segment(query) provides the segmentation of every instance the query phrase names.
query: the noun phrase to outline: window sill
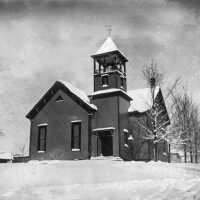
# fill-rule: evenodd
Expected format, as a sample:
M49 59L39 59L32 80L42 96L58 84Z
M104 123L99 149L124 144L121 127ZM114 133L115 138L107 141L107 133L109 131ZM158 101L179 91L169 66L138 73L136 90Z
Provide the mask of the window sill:
M39 153L45 153L45 151L36 151Z
M48 123L44 123L36 125L39 127L44 126L48 126Z
M73 153L74 152L80 151L80 149L72 149Z

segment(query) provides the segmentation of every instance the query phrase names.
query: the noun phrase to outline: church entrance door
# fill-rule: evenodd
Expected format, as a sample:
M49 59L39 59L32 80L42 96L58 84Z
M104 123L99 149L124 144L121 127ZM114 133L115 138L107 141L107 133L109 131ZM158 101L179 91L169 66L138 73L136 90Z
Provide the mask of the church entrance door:
M101 147L101 152L102 156L113 156L113 139L110 131L106 131L102 133L99 136Z

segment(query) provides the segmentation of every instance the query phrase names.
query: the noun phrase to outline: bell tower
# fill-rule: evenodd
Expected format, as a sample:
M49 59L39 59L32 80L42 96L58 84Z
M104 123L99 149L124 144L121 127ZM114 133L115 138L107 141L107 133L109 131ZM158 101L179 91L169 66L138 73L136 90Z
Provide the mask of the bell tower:
M102 45L92 57L94 63L93 67L94 85L94 92L90 95L89 95L91 103L97 106L98 110L93 116L92 119L91 135L92 141L92 156L97 156L101 155L106 156L118 156L126 158L126 147L124 146L125 136L127 134L128 126L128 109L130 105L130 101L133 99L127 94L127 89L126 64L128 60L124 55L118 48L110 36L109 35Z
M104 42L94 55L92 55L93 60L94 64L94 69L93 73L94 77L94 92L101 90L110 89L112 88L121 89L124 91L128 90L127 89L126 76L126 63L128 60L124 55L118 48L110 36L104 41Z

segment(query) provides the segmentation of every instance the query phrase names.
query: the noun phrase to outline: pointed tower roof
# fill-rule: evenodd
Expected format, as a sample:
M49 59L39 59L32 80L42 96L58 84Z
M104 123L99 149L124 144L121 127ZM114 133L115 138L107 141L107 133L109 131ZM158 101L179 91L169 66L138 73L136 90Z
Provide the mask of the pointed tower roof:
M127 60L126 56L121 52L113 40L109 35L106 40L104 42L96 52L93 56L96 56L104 54L111 52L117 52Z
M114 51L119 51L118 47L116 45L110 36L104 41L104 42L101 46L96 52L95 54L101 54Z

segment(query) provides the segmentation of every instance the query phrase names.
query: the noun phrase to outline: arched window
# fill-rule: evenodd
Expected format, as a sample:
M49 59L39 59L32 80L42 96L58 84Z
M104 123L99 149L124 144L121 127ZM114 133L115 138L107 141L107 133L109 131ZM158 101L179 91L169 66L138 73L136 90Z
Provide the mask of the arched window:
M108 74L104 75L101 77L102 81L102 86L105 87L109 85L108 75L106 75Z

